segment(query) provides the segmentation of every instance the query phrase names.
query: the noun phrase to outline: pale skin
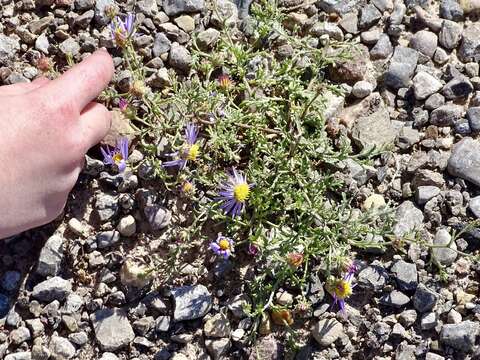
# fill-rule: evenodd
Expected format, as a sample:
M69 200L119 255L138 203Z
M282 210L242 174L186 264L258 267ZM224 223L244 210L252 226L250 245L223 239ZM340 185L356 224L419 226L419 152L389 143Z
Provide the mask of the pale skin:
M68 195L75 183L84 163L84 156L88 149L100 142L105 136L111 126L111 116L109 111L95 100L112 78L114 70L112 59L105 49L100 49L55 80L40 78L32 82L0 87L0 211L0 239L7 237L50 222L60 215L65 205Z

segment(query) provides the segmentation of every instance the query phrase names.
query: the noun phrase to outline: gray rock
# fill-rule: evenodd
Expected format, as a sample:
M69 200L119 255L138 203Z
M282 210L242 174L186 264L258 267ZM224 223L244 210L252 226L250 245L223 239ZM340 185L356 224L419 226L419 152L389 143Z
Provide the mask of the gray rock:
M375 147L381 147L385 145L393 144L396 136L396 132L389 117L388 111L385 106L381 106L376 112L365 116L360 116L356 121L352 129L352 137L356 144L363 149Z
M152 50L154 56L157 57L164 53L166 53L170 50L171 46L171 42L164 33L158 32L155 36L155 37Z
M225 338L230 336L231 331L231 327L227 317L223 313L218 313L212 317L207 320L204 325L204 333L206 337L215 338Z
M440 45L449 50L453 49L457 47L462 37L462 26L455 22L448 20L443 20L442 27L439 34L438 40Z
M102 349L108 351L115 351L128 345L136 337L128 319L125 311L118 308L114 308L110 309L106 308L95 312L91 317L92 324L94 329L96 339Z
M426 185L428 186L418 186L416 190L415 197L416 201L418 205L423 205L431 199L436 196L440 194L440 188L439 188L435 186L430 186Z
M406 6L400 1L396 1L395 4L392 14L390 15L389 22L390 25L400 25L402 22L406 12Z
M197 36L197 42L198 46L202 49L209 49L213 47L217 42L220 36L220 32L217 30L213 28L209 28L204 31L200 32Z
M321 0L316 4L319 8L328 13L334 12L340 14L338 15L343 15L351 11L358 6L358 0Z
M480 143L469 137L466 137L454 145L450 158L449 158L447 167L448 171L451 175L459 177L471 182L480 187Z
M321 347L327 347L334 343L338 338L344 335L343 325L335 319L324 319L317 322L312 330L312 335L317 342Z
M74 357L76 352L75 347L71 344L69 340L65 338L57 336L53 336L50 340L49 347L50 352L51 350L51 356L55 359L70 359Z
M465 77L455 78L451 80L443 87L442 92L446 99L453 100L467 97L471 93L473 92L473 86L471 82Z
M430 118L430 124L438 126L451 126L457 121L462 118L464 112L464 108L460 105L452 104L445 104L432 111Z
M24 352L17 352L9 354L5 356L4 360L32 360L32 352L28 351Z
M320 22L322 23L317 23L310 29L310 33L314 36L316 37L320 37L324 35L328 35L329 37L330 38L339 41L343 41L344 38L342 30L336 25L332 23L328 22Z
M470 127L472 131L476 132L480 131L480 107L472 107L467 110L467 111L466 115L469 122Z
M413 304L415 309L421 313L424 313L433 309L436 304L438 299L438 295L436 293L429 289L424 285L420 283L417 288L413 297Z
M462 21L463 19L464 14L463 9L460 5L457 0L442 0L440 4L440 17L444 19L455 21Z
M75 1L74 5L76 10L80 10L82 11L92 9L94 6L96 1L94 0L75 0Z
M416 358L415 354L416 346L407 344L408 343L404 342L400 344L396 347L395 354L395 359L398 360L415 360Z
M432 75L424 71L419 71L413 79L413 87L416 100L422 100L439 91L442 87L442 83Z
M429 313L424 314L421 319L421 329L424 330L429 330L435 328L435 327L438 323L438 317L437 313L433 312L429 312Z
M49 49L48 51L50 45L49 41L46 35L45 34L41 34L35 41L35 49L36 49L44 53L44 54L48 54L49 53Z
M72 56L74 57L78 55L80 51L80 45L72 38L68 38L59 45L59 48L63 55L68 56Z
M120 241L120 234L118 231L112 230L110 231L106 231L98 233L96 237L97 243L98 248L101 249L106 248L112 246L116 244Z
M205 7L204 0L165 0L163 3L163 8L165 13L169 16L173 16L177 15L181 13L187 13L198 12L202 11Z
M210 21L211 24L216 27L223 27L221 26L231 27L235 25L238 20L238 8L234 3L229 0L216 0L213 2L216 7L216 11L213 12Z
M276 340L273 334L271 334L266 336L258 338L257 342L256 342L248 360L268 359L271 360L279 360L284 359L284 347L280 342Z
M205 286L201 285L197 285L193 286L184 286L172 289L172 295L174 303L174 320L179 321L190 320L200 318L206 315L212 306L212 299L211 295Z
M169 65L178 70L187 73L190 69L192 62L192 58L190 52L184 47L175 43L173 43L170 50L169 61Z
M367 267L359 272L357 279L358 284L362 287L368 289L372 290L377 291L381 290L385 285L388 279L388 275L386 271L383 267L373 265Z
M0 64L6 64L6 62L12 59L16 56L17 52L20 48L20 44L17 37L4 35L3 33L0 33Z
M44 325L41 320L37 318L38 319L29 319L25 321L25 322L31 333L34 339L35 338L44 334L45 330L45 329Z
M9 335L10 342L14 344L14 345L18 345L26 341L31 339L31 335L29 329L25 327L20 327L20 328L12 330Z
M119 210L118 200L117 197L105 194L102 194L96 197L95 205L94 209L96 214L101 222L105 222L110 220L114 218L117 214Z
M420 210L410 201L405 201L398 207L395 215L396 223L393 230L395 235L398 237L402 237L408 233L415 230L420 228L423 222L424 216L421 210Z
M52 235L46 242L40 253L38 264L36 272L44 277L57 275L60 269L63 258L63 244L64 240L61 235Z
M136 6L139 12L146 15L146 16L150 17L154 15L158 12L158 8L156 0L142 0L136 2Z
M385 75L385 84L390 87L397 89L401 88L408 87L410 82L410 79L414 73L417 64L418 58L418 53L416 50L404 47L398 46L395 49L394 54L391 60L390 65Z
M170 224L172 215L170 211L158 205L153 205L149 206L145 206L144 213L149 223L153 230L160 230L166 227Z
M33 289L32 293L32 297L40 301L45 302L50 302L54 300L63 301L72 290L72 286L71 282L62 278L58 276L55 276L44 281L36 285Z
M434 57L433 59L436 64L441 65L445 64L450 58L450 55L443 49L439 47L435 52Z
M88 335L83 331L79 332L73 333L68 336L68 340L74 344L81 347L82 346L86 344L89 340Z
M469 208L475 216L475 217L480 218L480 196L476 196L476 197L470 199L469 206Z
M457 248L456 243L452 239L450 233L445 229L439 229L436 234L433 243L434 246L443 246L441 247L436 247L432 248L432 257L442 265L447 266L451 265L457 258L457 252L455 251Z
M365 6L360 8L359 15L358 25L360 29L367 29L374 25L376 23L381 19L382 15L378 9L372 4L368 4Z
M99 360L119 360L119 359L114 353L108 352L104 352ZM157 360L156 356L155 359L156 360Z
M95 15L94 19L98 25L104 26L108 24L110 20L110 17L106 14L108 13L107 9L114 7L116 7L115 0L96 0L95 3Z
M215 340L211 340L209 339L205 340L205 345L207 349L207 350L214 360L216 360L223 359L226 354L230 348L231 347L231 343L229 339L228 338L224 338L224 339Z
M410 302L410 298L408 296L401 292L396 290L393 290L393 291L382 296L379 300L379 302L383 305L392 307L396 308L400 308L404 306Z
M428 99L426 100L424 105L425 109L429 110L433 110L445 104L445 100L444 96L438 93L435 93L428 97Z
M475 342L480 330L478 322L469 321L465 321L458 324L447 324L443 326L440 335L440 341L444 344L460 351L469 352L473 351L475 348Z
M401 324L406 328L408 328L414 324L417 318L417 313L414 309L410 309L404 311L398 315L398 319Z
M0 281L0 285L2 289L9 293L15 292L18 288L20 286L21 276L20 272L11 270L12 271L7 271L1 276ZM0 318L2 317L1 314L1 310L0 311ZM0 304L0 309L2 308Z
M470 62L476 62L480 61L480 24L477 20L465 28L463 32L462 42L458 52L458 58L465 63Z
M393 48L392 44L388 35L382 33L379 38L379 39L375 45L370 51L370 58L373 60L383 59L387 59L393 52Z
M391 271L394 275L396 279L398 285L401 290L410 291L415 290L418 284L418 276L417 272L416 265L412 263L408 263L402 260L400 260L395 262L391 268Z
M170 316L159 316L155 321L155 329L157 333L166 332L169 330L170 326Z
M386 11L393 11L393 6L394 8L393 1L391 0L372 0L372 4L374 4L382 13Z
M416 50L420 53L430 58L432 58L434 54L437 47L438 38L436 34L432 32L426 30L422 30L415 33L410 40L409 47L410 47Z
M118 232L123 236L129 237L130 236L134 235L136 232L136 222L134 217L130 215L121 218L117 227Z
M359 30L358 29L358 17L356 12L350 12L352 13L345 14L342 18L339 23L339 26L346 32L352 34L357 34Z
M420 135L419 131L410 127L406 126L401 128L399 133L396 139L396 145L401 149L406 149L410 148L414 145L420 141Z
M359 99L364 98L371 94L374 89L374 86L370 83L366 81L360 81L356 83L355 83L353 87L352 88L352 95Z
M94 17L94 10L88 10L76 18L75 17L74 25L79 28L84 29L88 28L88 27L93 19Z

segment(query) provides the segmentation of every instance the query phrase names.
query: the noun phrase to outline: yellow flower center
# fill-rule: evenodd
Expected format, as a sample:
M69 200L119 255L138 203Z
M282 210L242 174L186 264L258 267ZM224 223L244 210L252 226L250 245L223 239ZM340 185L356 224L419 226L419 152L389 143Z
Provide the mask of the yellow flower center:
M352 294L352 290L351 286L349 282L345 280L339 280L336 285L334 289L334 290L336 297L340 299L344 299L348 297Z
M189 193L193 191L193 184L189 182L185 182L183 185L183 190L185 193Z
M186 158L191 161L195 161L199 153L199 151L200 149L198 144L193 144L188 150Z
M123 159L122 155L120 154L122 153L117 153L112 157L114 158L112 158L115 163L115 164L119 164Z
M248 184L244 183L243 183L236 185L234 188L234 197L237 201L242 202L243 202L249 197L250 191Z
M228 240L223 239L219 241L219 246L221 250L228 250L230 248L230 244Z

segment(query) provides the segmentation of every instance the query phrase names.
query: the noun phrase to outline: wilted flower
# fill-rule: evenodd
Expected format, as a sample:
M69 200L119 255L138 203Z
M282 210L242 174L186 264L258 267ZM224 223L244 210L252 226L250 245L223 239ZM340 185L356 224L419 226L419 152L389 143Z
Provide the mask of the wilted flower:
M271 314L273 322L277 325L285 326L286 324L288 325L292 325L294 321L292 313L289 309L280 308L276 308L272 310Z
M200 151L200 146L196 143L199 131L197 127L193 123L189 123L186 127L185 132L185 136L186 144L182 150L169 154L166 156L174 157L178 157L178 159L170 161L165 162L161 165L164 167L173 167L178 166L180 170L184 168L188 161L195 161L197 158Z
M38 69L43 72L49 71L53 69L53 61L49 58L46 56L42 55L37 61L36 64Z
M245 206L245 203L250 194L253 184L248 184L247 181L246 176L234 168L231 174L229 174L228 179L221 187L219 194L220 196L216 199L222 202L221 208L225 211L226 214L230 214L233 216L239 216L242 212Z
M112 34L112 38L116 45L120 47L125 47L127 39L133 34L134 30L134 24L135 16L130 12L123 20L120 16L116 16L110 24L110 29Z
M248 247L248 254L252 256L254 256L258 255L259 251L259 249L255 244L251 243L250 243Z
M218 255L223 256L226 260L232 254L234 249L233 250L234 243L232 239L225 237L219 234L216 240L216 241L211 243L210 246L214 253Z
M120 98L118 108L119 106L119 108L122 112L126 110L128 106L129 105L127 100L123 98Z
M126 286L131 286L139 288L142 288L149 284L152 279L153 272L152 269L144 265L137 264L133 259L127 259L123 264L120 270L120 279L122 284Z
M226 74L223 74L219 76L218 80L218 84L221 89L225 90L229 90L233 84L233 83L230 77Z
M101 147L101 151L104 158L104 163L107 165L116 165L121 173L125 170L127 164L128 154L128 138L121 138L117 143L117 145L112 151L107 144L106 148Z
M147 87L143 81L141 80L135 80L131 85L129 90L132 95L136 97L142 97L147 91Z
M304 257L303 253L294 252L287 254L287 263L291 266L295 268L297 268L302 264Z
M181 189L184 194L188 195L192 194L195 190L194 184L191 182L187 180L182 183Z
M353 275L346 274L342 279L335 279L331 280L329 284L327 284L327 289L334 299L333 305L338 304L341 311L344 312L345 310L345 299L351 296L353 291L354 285L352 285Z

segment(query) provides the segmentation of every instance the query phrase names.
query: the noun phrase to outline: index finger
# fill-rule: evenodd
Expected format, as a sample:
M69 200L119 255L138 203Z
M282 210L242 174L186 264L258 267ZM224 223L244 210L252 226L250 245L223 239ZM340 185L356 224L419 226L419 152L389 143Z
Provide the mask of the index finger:
M113 62L111 57L105 49L99 49L87 58L67 71L58 78L45 85L42 89L42 93L58 104L73 104L77 109L80 113L83 108L98 96L104 88L106 88L113 76L114 70Z

